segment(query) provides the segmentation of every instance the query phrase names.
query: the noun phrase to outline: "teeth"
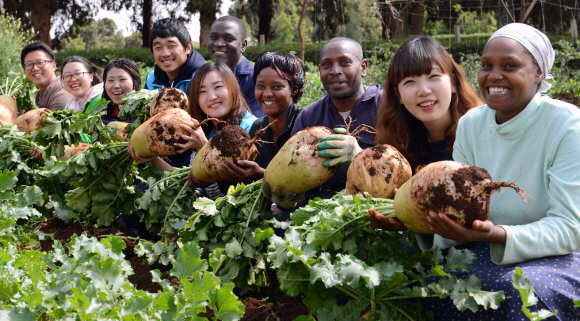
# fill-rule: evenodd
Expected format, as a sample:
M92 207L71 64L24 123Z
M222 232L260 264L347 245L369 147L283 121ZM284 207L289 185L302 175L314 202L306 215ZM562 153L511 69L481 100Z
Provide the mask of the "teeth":
M215 107L221 104L222 103L217 103L210 105L209 108Z
M72 89L76 89L81 86L79 85L71 85L70 88Z
M275 101L264 101L262 102L266 105L270 105L275 103Z
M335 83L329 83L332 85L339 85L342 83L333 82Z
M508 92L508 89L504 87L489 87L489 93L492 94L504 94Z
M225 54L225 52L221 51L213 51L217 54Z
M418 105L422 107L427 107L432 105L435 104L436 101L431 101L427 102L424 103Z
M114 95L120 95L124 92L113 92Z
M172 60L164 60L166 61L162 61L162 63L170 63L174 61Z

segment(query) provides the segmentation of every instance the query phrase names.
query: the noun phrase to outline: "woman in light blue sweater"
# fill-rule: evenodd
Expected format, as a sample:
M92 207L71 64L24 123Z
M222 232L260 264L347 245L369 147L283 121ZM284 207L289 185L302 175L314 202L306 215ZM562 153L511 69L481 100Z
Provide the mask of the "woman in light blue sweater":
M538 303L532 310L543 309L558 312L551 320L580 320L580 309L575 308L573 301L580 299L580 171L578 164L580 158L580 112L577 107L540 94L551 87L546 81L554 60L554 53L548 38L533 27L522 24L509 24L492 35L483 52L478 81L487 105L470 110L459 122L453 154L454 161L485 168L495 181L514 181L531 197L526 205L514 191L506 189L491 196L489 221L476 221L471 229L463 228L442 214L431 212L429 217L434 236L420 235L419 242L422 249L429 250L437 246L444 249L454 246L467 247L479 256L472 266L472 273L482 280L484 290L493 291L505 290L506 298L498 310L459 313L452 305L448 307L439 301L427 300L425 308L434 311L436 319L457 320L525 320L519 293L512 287L512 278L516 266L521 267L534 286L534 292L539 298Z

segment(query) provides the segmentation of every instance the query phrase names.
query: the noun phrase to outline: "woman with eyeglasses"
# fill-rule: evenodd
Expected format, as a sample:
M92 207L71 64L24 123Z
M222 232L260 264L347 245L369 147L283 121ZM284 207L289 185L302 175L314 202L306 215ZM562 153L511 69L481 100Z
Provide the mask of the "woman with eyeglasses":
M98 104L102 97L103 90L102 69L92 64L85 58L78 56L72 56L65 59L61 66L61 79L65 90L74 96L65 109L68 110L81 111L83 114L88 113L94 113Z

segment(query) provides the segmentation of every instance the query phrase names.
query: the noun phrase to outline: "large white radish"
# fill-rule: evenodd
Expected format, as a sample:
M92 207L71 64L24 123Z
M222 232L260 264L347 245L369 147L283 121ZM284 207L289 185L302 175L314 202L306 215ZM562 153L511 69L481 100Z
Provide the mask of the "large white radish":
M408 229L414 232L426 234L434 234L429 228L427 217L429 211L442 212L462 226L470 228L475 220L485 221L489 213L490 196L493 192L505 187L514 188L526 202L524 191L512 182L494 182L489 174L485 169L474 166L468 166L452 161L441 161L427 165L408 181L400 187L394 198L395 215Z
M52 112L50 109L44 108L39 108L28 111L24 114L20 116L16 119L15 123L18 127L20 131L30 134L31 132L42 128L44 121L48 115L48 114Z
M346 193L350 195L367 192L374 198L392 198L394 194L394 189L398 188L411 178L412 174L412 170L410 165L403 155L395 148L387 144L383 144L367 148L357 154L350 165L347 174Z
M181 128L180 123L194 128L194 121L187 111L177 108L173 108L161 112L148 120L135 129L131 137L130 143L134 151L142 157L163 156L170 156L178 153L179 148L173 144L177 143L183 144L187 141L176 134L181 133L188 136L189 134L187 131Z
M324 166L323 162L329 159L318 156L318 151L317 146L323 137L334 134L332 130L324 126L308 127L300 131L290 138L278 152L266 168L264 176L264 181L268 183L272 189L276 186L281 186L281 191L280 195L284 195L289 191L299 194L321 185L333 176L340 166L328 167Z

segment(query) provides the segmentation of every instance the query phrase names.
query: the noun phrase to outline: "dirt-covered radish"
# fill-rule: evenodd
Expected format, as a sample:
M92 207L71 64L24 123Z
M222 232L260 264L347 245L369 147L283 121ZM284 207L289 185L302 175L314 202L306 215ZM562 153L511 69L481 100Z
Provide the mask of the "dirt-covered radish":
M176 134L181 133L189 136L188 132L180 127L181 123L190 127L194 127L194 121L187 111L177 108L173 108L161 112L148 120L135 129L131 137L130 143L134 151L142 157L163 156L170 156L178 153L179 148L174 145L176 143L185 144L187 141Z
M44 120L47 118L43 116L53 112L49 109L45 108L40 108L31 110L20 116L16 119L15 123L18 127L20 131L28 133L42 128Z
M193 162L192 169L192 174L197 180L208 183L215 181L227 179L226 175L222 171L222 164L228 161L235 162L239 160L247 160L254 161L258 153L257 149L254 145L255 141L259 138L259 134L252 138L249 135L242 127L231 125L221 129L199 150Z
M189 109L189 103L187 95L182 91L176 88L165 88L160 90L155 97L151 102L150 113L151 117L165 110L176 108L187 110Z
M290 138L278 152L266 168L263 181L267 182L272 189L276 186L281 186L281 191L280 195L284 195L289 191L299 194L321 185L333 176L340 166L328 167L324 166L323 162L329 158L318 157L318 151L317 146L323 137L334 134L332 130L324 126L308 127L300 131Z
M367 192L374 198L392 198L394 194L394 189L398 188L411 178L412 174L412 170L410 165L403 155L395 148L387 144L383 144L365 149L356 156L350 165L347 174L346 193L350 195Z
M112 121L107 124L106 127L110 129L116 128L117 130L115 134L113 136L113 140L116 141L120 142L124 142L127 140L128 132L126 131L126 127L130 125L130 123L128 123L117 121Z
M490 196L493 192L505 187L513 188L526 201L525 192L512 182L494 182L489 174L485 169L474 166L468 166L452 161L440 161L428 165L400 187L394 199L395 215L409 230L420 233L433 234L429 227L427 216L430 211L447 214L452 219L462 226L470 228L475 220L485 221L489 213Z
M64 151L64 155L62 156L62 160L67 160L78 154L88 148L92 146L92 144L84 143L80 143L76 146L74 145L68 146L70 145L66 145Z

